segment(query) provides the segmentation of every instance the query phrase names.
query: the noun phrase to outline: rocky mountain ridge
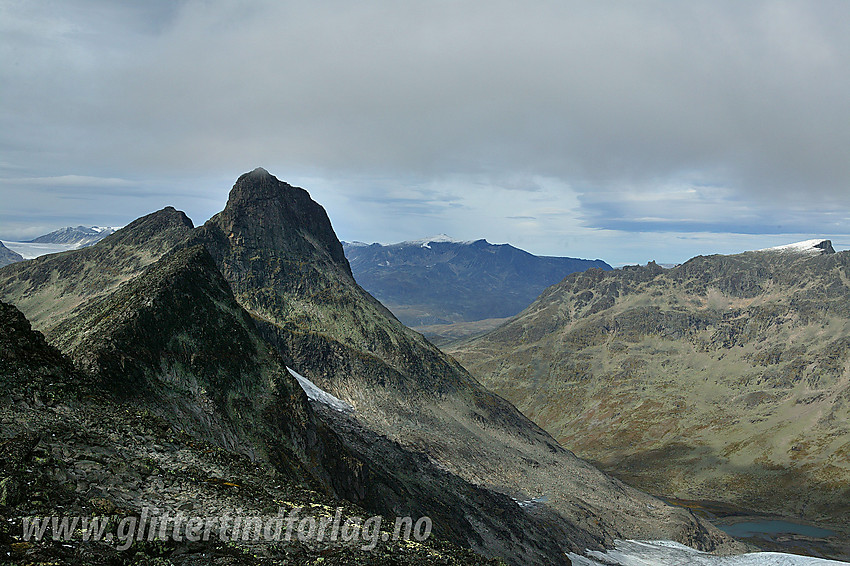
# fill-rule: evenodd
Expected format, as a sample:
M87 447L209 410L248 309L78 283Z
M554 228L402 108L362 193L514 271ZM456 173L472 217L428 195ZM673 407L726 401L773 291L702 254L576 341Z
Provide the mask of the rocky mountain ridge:
M271 438L255 428L256 437L220 434L223 429L251 425L237 415L245 406L243 393L251 393L251 400L264 383L250 380L259 363L275 366L275 361L258 350L236 365L215 360L188 360L181 372L169 367L170 379L144 360L152 354L177 362L180 352L168 347L154 351L141 344L122 349L127 366L141 360L147 384L98 364L82 374L65 355L46 343L15 307L0 302L0 421L2 428L0 471L0 544L5 562L27 564L141 565L145 564L292 565L321 562L333 564L484 564L486 560L444 541L386 541L378 536L371 554L360 549L366 539L323 541L294 539L282 544L241 534L234 515L270 523L278 513L302 512L320 520L335 515L342 521L368 515L365 510L312 489L302 480L308 470L297 459L259 458L254 451L263 445L271 456L282 450L312 450L333 439L333 433L323 430L303 395L283 371L279 373L274 392L266 387L264 398L277 397L267 408L277 417L263 420L263 427L277 426ZM208 310L189 300L206 314L239 315L226 289L207 268L213 263L195 248L167 257L166 265L153 267L152 280L136 291L149 291L161 284L176 284L175 294L194 293L184 285L212 276L206 291L231 307ZM188 303L161 295L162 289L148 296L152 304L123 307L116 320L98 323L134 327L153 315L161 320L166 343L194 338L198 347L210 336L207 321L177 321L182 332L170 333L169 308ZM146 518L191 517L206 521L228 520L228 524L216 522L212 537L188 543L185 529L180 538L127 540L116 527L119 521L143 525ZM26 521L58 514L61 518L98 517L106 524L105 532L121 541L121 547L101 537L85 539L81 529L65 539L25 540L22 534ZM215 365L228 385L205 392L186 380L202 378ZM190 273L179 273L174 267L185 262L195 265ZM343 462L344 447L333 448L334 461ZM245 336L251 343L249 319L243 319ZM99 348L115 347L102 339ZM145 300L135 292L130 299ZM254 377L269 376L264 370ZM300 434L287 435L297 427Z
M0 269L1 298L17 305L94 383L118 383L116 394L128 391L143 400L166 394L165 422L226 450L267 462L279 473L290 476L306 465L311 484L380 514L430 513L440 538L516 564L566 564L565 553L611 543L615 538L666 537L707 549L728 546L728 538L683 510L668 506L603 475L562 448L505 401L482 388L462 367L402 324L356 284L325 212L303 189L291 187L259 168L238 178L225 209L198 229L181 213L169 207L135 222L91 247ZM308 404L287 366L355 409L350 415L313 403ZM528 509L515 503L546 494L547 504Z

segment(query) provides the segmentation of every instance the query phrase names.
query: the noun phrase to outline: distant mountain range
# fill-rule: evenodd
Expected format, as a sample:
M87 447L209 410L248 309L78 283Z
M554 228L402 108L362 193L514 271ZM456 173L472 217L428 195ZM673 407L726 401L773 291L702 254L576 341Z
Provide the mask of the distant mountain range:
M502 326L485 335L444 347L484 384L506 398L570 449L624 480L658 495L694 502L703 508L768 513L825 523L839 533L834 541L850 539L850 354L850 252L835 253L829 240L819 239L734 255L698 256L669 270L652 263L615 270L578 273L545 290L533 304ZM847 556L850 546L840 547L833 554Z
M420 330L440 325L476 322L513 316L525 308L546 288L574 272L595 268L609 271L612 267L603 261L560 257L536 256L508 244L492 244L483 239L472 241L457 241L444 235L387 245L342 242L356 281L385 305L407 326Z
M116 231L114 227L84 226L77 226L75 227L65 227L28 241L27 243L71 244L80 247L85 247L93 244Z

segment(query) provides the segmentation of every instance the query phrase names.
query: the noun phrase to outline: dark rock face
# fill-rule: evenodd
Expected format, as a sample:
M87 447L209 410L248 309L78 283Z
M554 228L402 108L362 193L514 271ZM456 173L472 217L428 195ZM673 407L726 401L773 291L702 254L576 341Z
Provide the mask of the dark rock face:
M239 389L253 385L254 394L263 384L248 384L263 356L258 352L237 364L203 362L203 370L216 369L224 380L213 394L228 396L203 405L197 391L164 376L171 371L149 365L157 354L165 362L178 353L168 344L189 334L198 348L203 347L205 318L194 322L170 320L188 302L180 296L190 292L194 304L198 292L180 282L198 283L210 297L227 302L229 290L209 268L213 263L204 250L195 248L167 256L148 271L148 283L133 282L136 292L149 293L141 303L89 306L76 321L113 325L115 341L129 337L127 328L141 325L146 318L156 317L163 347L160 351L146 351L154 342L145 343L146 334L131 335L141 343L106 345L107 339L86 342L102 352L96 359L107 361L102 351L112 347L128 367L138 363L146 373L147 387L127 382L124 374L111 374L107 366L90 366L88 371L105 381L92 380L73 369L71 362L31 329L22 314L10 305L0 303L0 509L0 548L7 563L52 563L90 565L133 565L150 563L239 565L327 563L350 564L430 564L436 551L449 565L484 564L483 558L444 542L419 545L378 541L374 554L359 549L362 542L278 543L237 539L225 543L217 535L218 524L209 541L169 540L165 542L138 540L123 552L105 541L85 541L80 531L67 540L22 541L23 519L58 514L66 518L98 516L112 525L106 532L115 534L115 525L124 518L139 521L147 514L208 518L237 513L268 520L281 509L287 513L298 507L312 511L317 520L339 508L342 519L367 515L364 510L307 489L300 479L309 476L286 466L298 461L264 460L239 454L238 447L223 448L227 440L180 419L191 406L208 420L226 419L234 426L251 427L230 410L245 411L239 400ZM246 446L265 447L271 455L290 442L308 441L312 410L296 384L284 382L285 370L272 395L278 395L262 425L275 431L277 446L269 444L257 428L239 438ZM187 381L201 367L188 362L179 377ZM313 444L332 438L333 432L313 429ZM57 382L85 383L83 388L55 389L49 384ZM341 446L332 448L333 462L345 462L348 457ZM91 310L114 320L107 322L90 320ZM178 287L171 295L163 294L165 285ZM214 316L221 305L199 314ZM241 312L229 297L233 315ZM119 380L125 387L118 389L109 380ZM125 293L124 299L139 299L136 294ZM194 309L206 307L202 298Z
M249 261L252 253L270 250L292 262L301 261L331 263L350 274L350 269L344 255L342 247L333 230L329 219L324 209L311 199L307 191L280 181L262 168L258 168L240 176L231 191L227 205L213 220L233 246L243 251ZM263 280L256 282L262 285Z
M23 256L9 249L0 241L0 267L2 267L14 263L20 262L24 260Z
M823 253L832 254L836 253L834 249L830 240L825 240L817 244L814 247L824 250Z
M355 278L360 285L385 305L405 324L414 328L424 325L445 324L514 316L526 307L546 288L572 273L593 268L612 269L605 261L558 257L539 257L506 244L495 245L480 239L474 242L408 242L390 245L361 245L343 244Z
M4 330L0 335L0 351L4 352L0 360L0 376L3 392L29 398L47 390L59 390L80 385L77 374L69 360L54 347L47 344L42 334L32 330L30 323L18 309L11 305L0 302L0 326Z

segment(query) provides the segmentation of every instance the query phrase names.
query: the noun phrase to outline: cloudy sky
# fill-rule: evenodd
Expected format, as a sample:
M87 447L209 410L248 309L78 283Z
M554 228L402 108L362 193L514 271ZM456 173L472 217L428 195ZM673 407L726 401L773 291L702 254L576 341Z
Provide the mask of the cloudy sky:
M70 224L119 225L169 204L185 210L198 225L222 208L236 176L261 165L286 182L303 186L327 209L341 239L391 242L443 233L459 238L509 242L539 254L601 257L613 264L682 261L696 254L740 251L822 236L847 249L850 241L850 1L674 1L658 2L457 0L269 2L237 1L0 0L0 239L21 240Z

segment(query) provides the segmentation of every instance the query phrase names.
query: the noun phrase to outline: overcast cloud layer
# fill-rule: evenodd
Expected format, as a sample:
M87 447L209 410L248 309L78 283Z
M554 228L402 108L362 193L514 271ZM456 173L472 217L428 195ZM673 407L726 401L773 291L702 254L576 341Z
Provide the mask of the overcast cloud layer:
M340 238L370 241L396 241L445 232L458 237L508 241L538 253L601 257L614 263L649 260L680 261L698 253L737 251L821 235L849 241L850 190L850 2L570 2L448 1L408 2L120 2L89 0L38 2L0 0L0 237L16 240L68 224L120 224L171 203L201 222L223 206L230 185L240 173L262 165L282 179L305 186L328 209Z

